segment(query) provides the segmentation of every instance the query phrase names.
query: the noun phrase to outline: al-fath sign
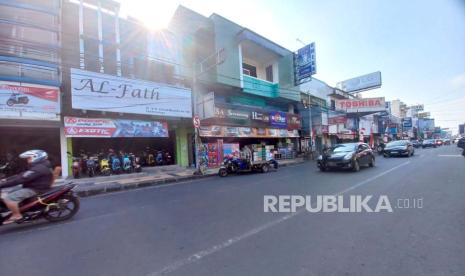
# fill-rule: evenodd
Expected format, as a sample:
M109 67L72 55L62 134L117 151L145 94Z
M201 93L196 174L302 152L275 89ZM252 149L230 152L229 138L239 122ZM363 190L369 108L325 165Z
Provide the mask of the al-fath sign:
M336 110L343 111L347 113L353 113L374 112L380 112L386 110L385 103L385 97L379 97L377 98L351 99L336 100Z

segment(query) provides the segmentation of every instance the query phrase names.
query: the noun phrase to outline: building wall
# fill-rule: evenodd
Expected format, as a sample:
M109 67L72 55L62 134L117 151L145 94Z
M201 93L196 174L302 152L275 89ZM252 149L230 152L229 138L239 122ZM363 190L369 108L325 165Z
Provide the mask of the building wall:
M60 63L59 51L60 47L59 33L60 17L60 0L54 0L47 1L43 0L24 0L18 1L0 1L0 80L24 82L29 83L56 86L60 85L59 65Z

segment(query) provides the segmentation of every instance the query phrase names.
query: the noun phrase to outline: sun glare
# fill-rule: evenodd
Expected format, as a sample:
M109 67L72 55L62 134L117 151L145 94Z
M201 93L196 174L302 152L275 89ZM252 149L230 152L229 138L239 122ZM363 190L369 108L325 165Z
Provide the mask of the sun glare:
M171 3L168 1L154 1L146 0L144 1L140 0L138 1L130 1L126 2L127 8L132 11L131 14L137 14L138 19L144 23L149 29L156 30L162 29L167 27L170 19L172 17L173 13L177 6L175 2Z

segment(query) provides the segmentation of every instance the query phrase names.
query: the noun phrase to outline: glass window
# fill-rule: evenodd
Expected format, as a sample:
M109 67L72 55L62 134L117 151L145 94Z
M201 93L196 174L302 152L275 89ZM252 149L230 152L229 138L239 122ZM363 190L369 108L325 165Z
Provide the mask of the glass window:
M270 82L273 82L273 67L274 66L270 65L266 67L266 80Z
M57 16L33 10L21 8L12 7L8 6L2 6L0 10L0 19L8 20L8 21L24 23L31 24L40 24L40 26L50 28L58 28L58 21Z
M257 72L256 67L245 63L242 64L243 69L243 73L244 75L248 75L256 78L257 76Z
M34 65L28 64L23 64L11 62L0 62L0 75L6 76L17 77L25 77L40 80L51 80L55 81L59 80L58 75L57 69L48 67Z

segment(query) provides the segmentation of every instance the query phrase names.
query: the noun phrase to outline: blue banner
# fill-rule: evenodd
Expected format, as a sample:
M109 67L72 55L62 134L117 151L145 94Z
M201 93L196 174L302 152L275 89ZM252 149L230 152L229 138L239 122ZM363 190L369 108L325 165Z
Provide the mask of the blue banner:
M316 73L315 47L315 43L312 43L298 50L298 51L295 57L295 79L298 84L302 83L302 80L306 79L310 77Z
M285 112L273 111L274 112L270 112L270 120L271 126L278 128L287 128L287 115Z

